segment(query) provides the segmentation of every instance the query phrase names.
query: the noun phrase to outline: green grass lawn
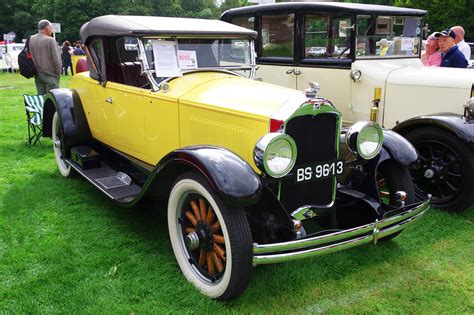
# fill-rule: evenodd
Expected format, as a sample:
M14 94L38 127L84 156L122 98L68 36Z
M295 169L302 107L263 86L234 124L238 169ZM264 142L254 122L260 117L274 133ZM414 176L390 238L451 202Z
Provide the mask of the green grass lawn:
M174 258L168 237L164 206L145 203L130 209L119 209L96 189L79 177L68 179L62 177L56 168L50 139L42 139L43 144L30 148L24 146L27 133L22 93L35 94L34 80L27 80L16 74L2 73L0 77L0 313L215 313L219 312L240 313L474 313L474 206L460 214L452 214L433 209L416 225L405 231L394 240L383 244L365 246L343 252L301 261L259 267L255 269L250 287L239 299L226 303L213 301L200 294L184 279ZM67 78L61 78L61 86L67 86Z

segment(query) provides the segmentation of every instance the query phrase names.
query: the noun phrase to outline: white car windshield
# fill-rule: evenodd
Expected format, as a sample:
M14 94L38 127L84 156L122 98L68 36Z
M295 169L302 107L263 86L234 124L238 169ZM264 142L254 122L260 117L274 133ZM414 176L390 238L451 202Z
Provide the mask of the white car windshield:
M143 43L148 65L158 82L164 78L180 76L184 73L191 71L206 69L214 69L229 70L240 74L249 77L254 66L252 51L251 41L247 39L215 39L189 38L179 38L176 40L152 38L144 38Z
M387 16L359 16L357 19L356 58L360 59L381 57L382 58L418 57L421 43L421 18L415 17Z

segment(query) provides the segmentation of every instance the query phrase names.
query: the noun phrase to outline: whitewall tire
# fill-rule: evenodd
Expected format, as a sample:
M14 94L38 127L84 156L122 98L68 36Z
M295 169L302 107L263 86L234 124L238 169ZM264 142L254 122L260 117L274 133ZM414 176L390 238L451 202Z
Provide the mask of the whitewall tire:
M62 150L63 146L63 135L59 118L57 110L54 114L52 122L52 135L53 147L56 163L60 172L62 176L66 177L70 177L72 175L71 166L67 164L63 158Z
M193 173L186 173L179 177L175 182L170 193L168 205L168 225L171 243L177 261L184 275L196 288L209 297L224 300L228 300L236 297L244 291L248 285L252 269L252 239L249 225L244 210L240 208L226 206L210 188L206 180L200 175Z

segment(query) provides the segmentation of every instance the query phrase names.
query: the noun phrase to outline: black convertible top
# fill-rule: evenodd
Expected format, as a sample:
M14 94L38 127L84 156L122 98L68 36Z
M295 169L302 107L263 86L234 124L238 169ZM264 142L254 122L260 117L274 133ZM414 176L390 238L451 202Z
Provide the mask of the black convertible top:
M232 9L226 11L222 14L221 19L228 21L235 16L247 15L257 13L269 13L283 11L297 10L323 12L331 12L355 14L366 14L406 16L423 16L427 14L427 11L423 10L390 6L353 3L323 2L282 2L284 3L264 4L251 6Z
M106 15L97 17L86 23L80 28L80 35L83 42L86 42L89 37L94 36L110 36L143 35L175 36L184 35L220 35L232 37L235 36L240 37L244 36L251 37L257 37L257 32L218 20L210 20L186 18L163 17L149 16Z

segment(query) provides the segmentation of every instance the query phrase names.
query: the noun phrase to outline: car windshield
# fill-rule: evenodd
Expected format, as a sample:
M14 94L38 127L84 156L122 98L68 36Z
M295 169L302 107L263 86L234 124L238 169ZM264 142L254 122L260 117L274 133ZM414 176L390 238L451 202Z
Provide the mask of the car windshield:
M229 70L240 74L249 77L254 66L252 59L252 50L251 41L247 39L213 39L191 38L179 38L175 40L152 38L144 38L143 45L148 65L155 78L159 81L165 78L181 76L183 73L203 69L216 69Z
M358 16L357 21L356 58L361 59L369 58L418 57L421 43L421 18L417 17L385 16Z

